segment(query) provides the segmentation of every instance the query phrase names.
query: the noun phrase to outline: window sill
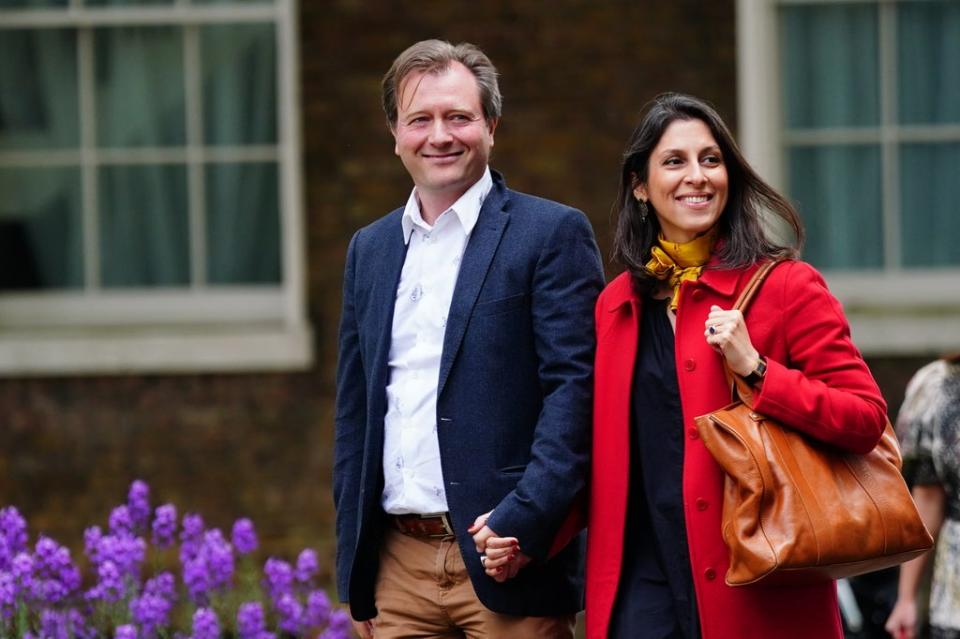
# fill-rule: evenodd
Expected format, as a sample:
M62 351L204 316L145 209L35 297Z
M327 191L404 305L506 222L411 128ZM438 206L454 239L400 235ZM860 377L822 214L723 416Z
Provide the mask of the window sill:
M956 284L960 274L957 269L931 269L881 273L825 272L831 291L841 302L850 324L855 345L866 355L940 355L946 352L954 352L960 348L960 289Z
M220 326L135 327L61 330L5 331L0 336L0 375L7 377L105 374L271 372L306 370L313 364L313 340L310 328L305 325L240 323Z

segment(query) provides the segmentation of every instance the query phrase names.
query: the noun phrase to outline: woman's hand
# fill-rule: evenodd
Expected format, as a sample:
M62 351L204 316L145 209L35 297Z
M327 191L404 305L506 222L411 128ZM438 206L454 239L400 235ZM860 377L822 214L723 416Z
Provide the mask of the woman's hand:
M752 345L742 313L738 310L723 310L719 306L713 305L705 323L705 333L706 341L716 350L722 354L731 370L735 373L742 376L748 375L755 370L759 362L760 356L757 350Z
M486 574L496 581L501 583L516 576L522 568L531 561L528 556L520 552L518 540L512 537L492 537L487 539L485 556L483 563Z
M885 630L895 639L914 639L916 634L917 618L917 607L914 599L898 599L892 611L885 624Z

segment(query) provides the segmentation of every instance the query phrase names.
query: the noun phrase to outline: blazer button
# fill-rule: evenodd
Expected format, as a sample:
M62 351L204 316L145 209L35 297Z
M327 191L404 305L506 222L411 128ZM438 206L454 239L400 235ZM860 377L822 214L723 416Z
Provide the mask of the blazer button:
M687 371L691 371L695 370L696 366L696 362L693 358L689 358L684 361L684 369Z
M709 581L713 581L716 577L716 571L712 568L707 568L704 572L704 577Z
M695 502L697 510L703 511L707 510L708 506L708 501L703 498L697 498Z
M688 433L689 437L691 440L695 440L699 439L699 434L698 430L694 427L692 427L688 429Z
M697 289L692 292L692 299L695 301L700 301L704 298L704 293L701 289Z

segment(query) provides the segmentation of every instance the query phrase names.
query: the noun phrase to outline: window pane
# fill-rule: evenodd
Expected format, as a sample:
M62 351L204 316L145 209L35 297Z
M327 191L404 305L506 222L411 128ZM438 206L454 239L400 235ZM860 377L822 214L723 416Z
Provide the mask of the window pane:
M31 31L0 30L0 150L28 150L78 147L79 143L78 122L76 31L69 29L43 29Z
M806 128L877 125L880 120L879 94L877 6L868 4L822 6L810 5L787 6L782 9L783 47L782 66L788 128Z
M899 109L901 123L960 123L960 3L953 0L948 2L903 3L898 5L898 29Z
M281 252L278 168L274 163L238 164L208 165L206 186L207 206L208 278L210 282L226 284L253 283L279 283L281 279Z
M960 216L957 211L956 192L960 162L960 143L945 144L912 144L901 147L901 222L904 265L913 267L960 266Z
M208 144L226 145L273 144L277 141L276 123L277 111L275 28L273 24L207 26L201 29L203 70L204 120L205 139Z
M176 146L185 144L185 86L183 70L182 29L169 27L99 28L95 35L98 145L105 147L163 146Z
M804 258L819 267L842 269L871 268L882 267L883 261L880 149L875 146L839 146L835 147L805 147L792 149L789 153L791 197L797 204L807 231L807 239Z
M188 284L190 275L189 260L187 181L185 166L105 166L100 173L100 240L101 278L104 286L159 286Z
M0 289L36 289L75 288L83 285L82 241L81 182L79 170L75 168L17 168L13 169L0 169L0 206Z

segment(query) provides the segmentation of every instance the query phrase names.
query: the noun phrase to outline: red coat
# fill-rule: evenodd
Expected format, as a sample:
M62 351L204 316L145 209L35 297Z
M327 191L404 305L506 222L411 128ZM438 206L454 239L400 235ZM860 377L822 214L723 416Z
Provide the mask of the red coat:
M694 418L730 403L720 357L704 340L704 323L712 304L728 310L753 270L705 270L698 281L682 284L676 327L676 365L685 433L683 496L689 550L703 639L828 639L842 636L834 583L795 587L754 585L729 588L724 581L729 554L720 534L723 474L698 437ZM877 443L885 425L886 405L873 378L852 340L839 302L828 292L825 282L813 268L803 262L787 262L774 269L746 314L751 342L769 363L755 409L815 437L851 451L866 452ZM631 387L637 343L641 304L626 273L608 284L596 306L597 339L592 476L588 522L588 545L586 579L586 624L588 639L605 639L621 570L629 479L629 436Z

